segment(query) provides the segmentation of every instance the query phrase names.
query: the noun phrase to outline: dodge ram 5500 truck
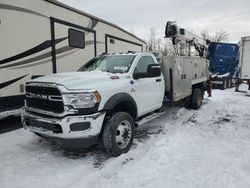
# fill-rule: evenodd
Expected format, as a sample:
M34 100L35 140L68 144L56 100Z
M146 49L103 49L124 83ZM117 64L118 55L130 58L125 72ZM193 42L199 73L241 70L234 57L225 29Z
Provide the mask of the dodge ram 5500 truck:
M22 110L22 121L25 128L42 137L48 138L64 147L86 147L96 144L101 140L107 153L114 156L117 156L128 151L134 139L135 129L143 119L150 119L162 106L164 99L174 102L189 98L190 104L194 109L200 107L205 89L205 84L207 80L207 63L205 61L198 62L201 58L181 57L171 56L163 58L163 75L160 66L152 53L125 53L123 54L102 55L91 60L76 72L60 73L41 77L26 83L26 97L25 106Z

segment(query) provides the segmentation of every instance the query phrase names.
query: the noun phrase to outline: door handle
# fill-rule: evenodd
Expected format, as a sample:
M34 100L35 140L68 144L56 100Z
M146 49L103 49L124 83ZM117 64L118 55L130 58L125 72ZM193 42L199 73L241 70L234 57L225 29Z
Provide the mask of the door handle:
M161 79L156 79L156 82L161 82L163 80Z

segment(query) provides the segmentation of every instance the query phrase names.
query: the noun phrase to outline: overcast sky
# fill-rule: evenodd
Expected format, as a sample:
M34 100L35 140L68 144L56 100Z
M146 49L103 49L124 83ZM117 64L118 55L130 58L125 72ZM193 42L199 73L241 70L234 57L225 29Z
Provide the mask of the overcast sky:
M250 35L250 0L173 0L59 0L62 2L76 8L98 17L116 24L129 31L131 31L136 35L143 39L147 38L150 28L156 28L158 32L159 36L163 36L166 22L169 20L177 21L178 25L199 34L203 30L207 30L211 33L223 30L229 33L229 42L238 42L241 36L245 36Z

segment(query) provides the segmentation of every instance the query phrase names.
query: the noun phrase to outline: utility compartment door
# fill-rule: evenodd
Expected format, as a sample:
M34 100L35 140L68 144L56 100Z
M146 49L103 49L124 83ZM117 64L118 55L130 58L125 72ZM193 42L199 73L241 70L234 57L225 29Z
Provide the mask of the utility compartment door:
M67 72L76 71L91 59L96 56L96 48L95 35L95 31L90 31L90 29L70 23L62 21L54 21L54 37L55 45L54 43L55 49L55 58L53 62L53 66L54 72Z
M240 56L241 68L241 73L240 78L243 79L250 79L250 37L245 37L242 39L241 46Z
M192 91L192 87L191 82L192 78L190 72L190 71L194 71L193 70L192 62L187 60L182 57L177 57L173 56L169 55L171 56L164 56L163 59L163 73L165 81L165 87L167 95L170 97L171 80L172 78L173 86L173 101L177 101L191 95ZM173 78L170 77L170 75L169 70L172 69Z
M190 72L195 71L193 68L192 64L193 62L189 60L191 59L187 59L180 57L176 57L175 62L175 68L173 73L174 77L174 100L177 101L190 95L191 95L192 91L191 79L193 79L190 76Z

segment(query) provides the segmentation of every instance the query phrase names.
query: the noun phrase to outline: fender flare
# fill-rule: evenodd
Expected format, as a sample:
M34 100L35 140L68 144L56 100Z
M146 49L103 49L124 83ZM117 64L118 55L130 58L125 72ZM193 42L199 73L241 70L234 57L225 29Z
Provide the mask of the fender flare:
M118 93L114 95L109 98L105 104L103 109L106 110L111 110L115 108L115 106L122 102L127 101L131 102L135 108L136 113L135 116L136 116L135 118L137 117L138 113L137 105L135 101L132 96L127 93Z

